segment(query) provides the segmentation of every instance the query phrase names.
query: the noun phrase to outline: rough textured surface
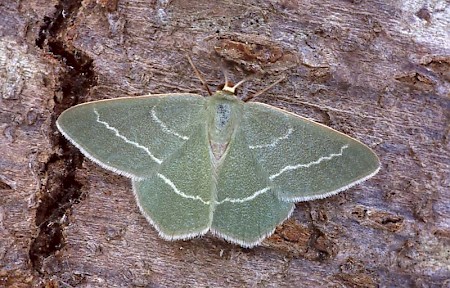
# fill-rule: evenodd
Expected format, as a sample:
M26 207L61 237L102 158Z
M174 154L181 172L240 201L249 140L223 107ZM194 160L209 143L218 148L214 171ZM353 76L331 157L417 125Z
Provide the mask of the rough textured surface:
M449 46L450 8L448 1L363 1L248 1L244 2L184 1L89 0L81 1L6 1L0 3L0 263L0 286L95 287L253 286L290 287L297 285L366 287L389 286L450 287L450 50ZM90 100L153 93L188 92L204 93L185 57L188 52L211 85L222 83L222 65L235 82L252 73L255 80L240 90L243 96L250 95L284 75L287 80L255 99L314 119L359 139L373 148L382 160L382 172L365 183L328 199L298 204L294 216L259 248L247 250L209 236L189 241L165 242L138 212L127 179L109 173L82 158L56 131L53 120L67 107Z

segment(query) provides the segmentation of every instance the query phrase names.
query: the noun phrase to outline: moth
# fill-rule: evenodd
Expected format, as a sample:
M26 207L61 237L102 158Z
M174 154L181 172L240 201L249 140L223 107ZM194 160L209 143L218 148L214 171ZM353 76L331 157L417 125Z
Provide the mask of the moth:
M292 113L262 103L240 100L235 94L236 87L226 86L207 98L196 94L183 93L164 94L96 101L82 104L69 108L60 115L56 123L60 132L88 158L102 167L131 179L134 194L140 210L145 217L156 229L161 237L168 240L189 239L210 232L233 243L246 247L253 247L272 234L277 226L289 217L293 211L295 202L312 200L327 197L349 188L375 175L380 167L379 159L372 150L360 142L335 130Z

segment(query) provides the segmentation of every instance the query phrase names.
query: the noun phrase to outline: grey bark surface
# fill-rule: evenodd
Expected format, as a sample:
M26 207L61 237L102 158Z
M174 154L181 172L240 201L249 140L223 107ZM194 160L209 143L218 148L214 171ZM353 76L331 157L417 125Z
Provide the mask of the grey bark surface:
M391 5L378 1L189 1L86 0L82 1L6 1L0 3L0 279L0 286L13 287L295 287L299 285L307 287L450 287L450 16L450 3L446 1L392 1ZM223 82L223 69L236 82L249 75L255 75L240 91L241 96L251 95L284 75L286 80L254 100L270 104L313 119L358 139L373 148L380 157L382 168L378 175L364 183L327 199L297 204L293 216L258 248L244 249L209 235L187 241L165 242L138 211L129 180L104 170L87 160L59 134L54 124L57 116L66 108L87 101L155 93L192 92L206 94L185 58L189 55L213 88Z

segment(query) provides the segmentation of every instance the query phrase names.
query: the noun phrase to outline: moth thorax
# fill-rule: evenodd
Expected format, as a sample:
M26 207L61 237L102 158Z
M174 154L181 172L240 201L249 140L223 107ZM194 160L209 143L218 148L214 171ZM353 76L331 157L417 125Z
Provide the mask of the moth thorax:
M209 125L209 132L212 142L218 143L227 144L230 140L235 128L235 115L236 111L231 104L224 101L216 102L212 109L212 120Z
M210 143L211 151L217 161L223 156L230 142L237 125L236 121L238 110L236 106L234 101L229 101L224 99L220 99L213 104L210 108L211 116L212 116L209 125L209 129Z
M220 102L215 105L213 113L213 120L210 126L210 141L211 151L215 159L219 160L225 152L232 135L234 128L232 117L232 106L228 103Z

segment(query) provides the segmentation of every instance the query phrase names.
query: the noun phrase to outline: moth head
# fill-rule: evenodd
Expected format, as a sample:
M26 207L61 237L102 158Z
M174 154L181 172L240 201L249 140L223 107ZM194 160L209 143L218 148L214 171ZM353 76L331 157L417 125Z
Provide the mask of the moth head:
M238 82L237 84L233 85L233 83L229 81L228 82L227 78L225 84L220 85L219 88L220 90L233 95L236 95L236 89L240 86L245 82L248 80L246 79L244 79Z

